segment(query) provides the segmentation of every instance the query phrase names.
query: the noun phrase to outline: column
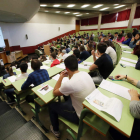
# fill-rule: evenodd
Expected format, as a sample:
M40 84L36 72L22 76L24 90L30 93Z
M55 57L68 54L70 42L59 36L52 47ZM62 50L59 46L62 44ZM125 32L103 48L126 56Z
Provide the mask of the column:
M132 4L131 11L129 19L128 26L127 28L132 28L132 26L135 14L137 5L137 3L133 3L135 4Z
M100 30L101 26L102 14L99 14L98 21L98 30Z

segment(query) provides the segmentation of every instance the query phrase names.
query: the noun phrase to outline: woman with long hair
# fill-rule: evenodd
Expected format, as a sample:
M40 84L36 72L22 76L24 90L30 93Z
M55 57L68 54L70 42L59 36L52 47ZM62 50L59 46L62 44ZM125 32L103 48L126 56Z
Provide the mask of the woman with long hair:
M129 46L130 48L134 48L135 47L137 42L140 41L140 33L138 33L135 35L136 36L132 38L130 43Z

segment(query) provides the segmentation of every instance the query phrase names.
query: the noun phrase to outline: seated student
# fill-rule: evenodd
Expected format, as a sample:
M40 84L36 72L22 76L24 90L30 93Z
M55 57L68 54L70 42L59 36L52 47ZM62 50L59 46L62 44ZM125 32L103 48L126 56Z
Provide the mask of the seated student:
M21 88L23 90L27 89L31 84L34 84L34 86L37 86L49 80L50 78L49 79L49 75L47 71L48 70L42 69L40 69L40 61L36 59L33 59L31 62L31 66L34 71L35 72L30 73L27 79L23 84ZM38 96L33 95L29 95L27 96L26 97L26 101L29 102L33 102L34 104L34 99Z
M56 53L51 53L50 55L50 59L51 58L53 62L50 67L52 67L61 63L60 62L57 58L56 60Z
M94 50L96 50L96 43L94 41L90 41L89 44L92 44Z
M124 36L124 30L122 30L120 34L123 36Z
M74 46L72 49L73 52L75 50L78 49L78 46Z
M4 65L1 65L0 63L0 76L3 76L8 73L6 71Z
M118 37L118 32L115 32L114 36L113 41L116 41Z
M22 62L19 66L21 71L21 75L18 77L17 77L15 81L17 81L24 78L28 77L28 75L27 70L28 66L26 62ZM4 90L4 91L9 98L10 98L10 102L9 100L8 104L11 105L15 103L15 97L12 95L16 92L13 91L16 89L13 88L8 89Z
M99 42L102 42L103 36L104 35L100 35L99 38Z
M139 57L135 67L135 69L140 70L140 57Z
M89 39L89 35L87 33L86 39Z
M8 72L7 74L3 75L3 79L5 79L11 76L16 75L15 71L14 73L12 67L8 67L10 68L7 68Z
M79 120L81 112L83 108L82 103L89 94L95 90L95 86L91 78L88 74L88 73L82 71L78 71L78 63L77 59L73 54L65 59L64 63L67 71L63 71L60 75L59 79L56 84L53 91L54 96L70 96L67 101L63 102L55 102L51 104L50 103L49 109L51 124L50 128L54 135L58 138L60 138L59 125L58 115L59 116L61 116L71 122L77 124L79 124ZM64 77L69 77L69 81L63 84L61 84Z
M124 41L125 37L121 34L119 34L117 40L117 42L122 43Z
M111 57L107 54L105 52L107 48L107 45L104 43L102 42L98 44L97 48L97 52L99 56L100 57L96 60L94 49L92 52L94 62L95 63L91 65L89 69L91 71L96 70L94 69L98 69L100 71L98 72L96 71L91 74L91 76L95 84L99 84L101 83L103 79L105 79L110 75L113 70L113 63Z
M135 27L133 30L132 36L133 35L134 38L138 32L138 31Z
M90 55L88 51L86 51L84 46L80 46L80 51L81 53L79 58L80 60L78 61L83 61L87 59L89 56L90 58Z
M60 63L61 63L70 55L66 53L66 50L62 50L62 60L61 58Z
M129 46L130 40L131 42L132 34L131 33L127 33L126 38L126 40L121 43L124 44L125 44Z
M40 56L40 61L43 62L47 60L46 56L45 55L41 55L43 56Z
M61 47L58 51L57 59L58 57L58 59L62 57L62 50Z
M76 56L77 60L78 60L78 64L80 64L82 61L78 58L80 58L80 51L77 49L73 51L73 55Z
M114 36L110 33L108 33L109 38L112 40L113 40Z
M135 35L136 36L132 38L130 43L129 46L130 48L134 48L135 47L137 42L140 41L140 33L138 33Z
M93 41L93 36L91 34L90 39L90 41Z
M133 54L138 56L139 59L140 55L140 42L139 40L136 44L136 45L132 53Z
M91 51L94 49L92 44L88 44L87 46L87 50L91 56Z
M113 64L114 66L116 64L117 60L117 55L115 51L110 45L109 41L105 41L103 42L107 44L107 48L105 52L107 54L111 57Z
M129 109L132 116L135 118L134 121L133 127L130 138L128 138L123 135L113 128L109 128L111 129L109 131L114 140L140 140L140 131L139 133L140 127L140 101L139 97L140 97L137 91L138 90L131 89L128 91L131 97L131 101L129 105ZM140 81L137 80L126 75L117 75L114 77L118 80L125 79L130 83L137 87L138 88L140 88Z
M69 46L67 44L66 48L66 52L69 53L71 50Z
M35 55L31 58L31 61L35 59L38 59L38 57L39 56ZM38 62L40 62L40 66L42 66L43 65L41 61Z

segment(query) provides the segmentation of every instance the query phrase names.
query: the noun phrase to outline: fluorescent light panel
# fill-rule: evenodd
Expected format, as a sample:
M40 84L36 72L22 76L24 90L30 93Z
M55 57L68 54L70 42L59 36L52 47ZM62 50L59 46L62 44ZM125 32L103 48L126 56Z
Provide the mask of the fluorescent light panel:
M65 12L65 14L71 13L69 12Z
M105 7L105 8L100 9L100 11L107 10L105 9L109 9L109 7Z
M85 8L89 6L91 4L86 4L82 6L81 7L81 8Z
M48 5L44 4L39 5L42 7L46 7Z
M90 14L88 13L87 13L85 14Z
M116 8L114 9L120 8L125 6L126 5L121 5L113 8Z
M114 4L114 6L120 5L118 4Z
M56 13L60 13L60 11L56 11Z
M66 7L74 7L76 5L74 4L70 4Z
M104 5L102 4L100 4L93 7L94 8L98 8Z
M79 14L79 12L75 13L72 13L76 15L77 14Z
M46 11L44 12L48 12L50 11Z
M56 4L54 5L52 6L54 7L60 7L60 4Z
M75 16L82 16L82 14L78 15Z

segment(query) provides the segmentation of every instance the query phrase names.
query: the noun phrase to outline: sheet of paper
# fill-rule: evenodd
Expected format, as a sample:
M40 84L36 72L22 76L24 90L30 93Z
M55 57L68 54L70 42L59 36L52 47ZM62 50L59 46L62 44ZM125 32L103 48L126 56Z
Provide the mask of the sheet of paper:
M28 67L31 66L31 62L26 63L28 64Z
M17 68L19 69L15 69L18 71L20 71L20 68Z
M89 69L90 66L85 66L81 64L78 64L78 67L84 69Z
M131 100L131 97L128 91L129 89L120 85L117 84L103 79L103 80L99 86L100 87L108 91L113 93L126 99Z
M136 60L128 59L130 58L121 57L121 59L127 61L132 62L136 64L138 62Z
M55 75L52 79L56 80L57 82L60 76L60 74L56 74L58 75ZM62 81L62 83L64 83L70 80L69 79L68 77L64 77Z
M131 49L129 46L121 45L122 48Z
M44 89L42 90L43 87L41 87L40 89L36 90L43 95L44 95L51 91L52 90L54 89L52 87L48 85L50 87L46 90ZM46 84L45 86L47 86Z
M45 66L41 66L40 69L49 69L51 67Z
M51 62L51 60L46 59L48 60L44 61L45 62Z
M125 66L130 66L135 68L135 66L136 64L131 63L124 61L120 60L119 63L122 64L127 65Z
M13 75L13 76L8 77L7 80L8 78L11 82L15 82L15 80L17 77Z
M65 65L64 64L60 64L60 65L55 66L62 69L65 69Z
M31 70L32 70L31 66L28 66L28 69Z
M125 53L130 53L131 55L131 52L127 51L122 51Z
M93 64L93 62L84 62L83 61L84 65L89 65L89 66Z

